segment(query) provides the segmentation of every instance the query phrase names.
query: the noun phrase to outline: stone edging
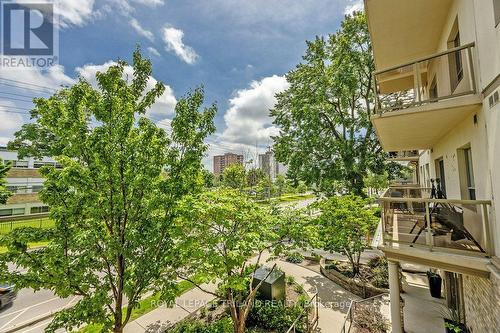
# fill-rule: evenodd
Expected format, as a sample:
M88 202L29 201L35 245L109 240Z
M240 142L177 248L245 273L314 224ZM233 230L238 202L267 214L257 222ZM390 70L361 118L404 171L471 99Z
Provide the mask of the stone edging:
M346 277L342 274L333 270L327 270L325 267L325 260L323 257L320 262L320 268L321 274L340 286L345 289L358 296L362 298L367 298L386 293L389 293L389 290L384 288L378 288L369 284L364 283L358 280L353 279Z

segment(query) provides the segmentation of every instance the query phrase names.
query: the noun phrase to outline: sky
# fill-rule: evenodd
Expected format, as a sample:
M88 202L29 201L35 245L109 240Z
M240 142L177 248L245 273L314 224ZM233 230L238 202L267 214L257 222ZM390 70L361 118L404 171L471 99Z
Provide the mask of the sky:
M150 58L153 65L153 77L149 79L148 87L153 87L156 81L162 81L166 86L165 92L146 115L160 126L167 129L173 116L176 102L191 89L204 85L206 105L216 102L218 109L215 121L218 132L206 139L210 146L204 161L205 166L211 170L213 155L229 152L244 154L247 160L253 159L273 143L271 137L279 132L268 113L276 101L275 94L286 89L288 85L284 75L301 61L306 48L306 40L336 32L345 14L363 8L362 0L105 0L60 0L54 9L58 15L59 47L58 64L46 70L31 69L13 70L0 69L0 145L5 145L29 118L28 112L32 106L32 97L47 96L61 86L70 86L79 76L95 83L95 73L106 69L118 59L130 61L133 50L139 45L144 55Z

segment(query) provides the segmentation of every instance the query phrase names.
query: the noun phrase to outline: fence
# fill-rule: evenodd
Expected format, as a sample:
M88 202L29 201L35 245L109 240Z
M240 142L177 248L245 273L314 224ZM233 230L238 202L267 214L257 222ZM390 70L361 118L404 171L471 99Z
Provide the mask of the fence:
M54 222L50 219L49 219L47 214L32 214L28 215L16 217L0 218L0 234L4 234L9 232L17 228L24 227L45 228L49 228L53 226Z
M299 324L303 324L303 320L305 319L305 325L306 333L309 333L314 331L318 324L319 316L318 308L319 304L318 295L317 292L311 299L300 315L296 319L286 333L297 333Z
M381 309L384 305L388 306L389 301L387 297L385 297L389 294L381 294L372 297L360 300L352 300L350 304L348 312L340 332L343 333L349 333L353 327L356 327L356 323L360 321L361 317L363 317L363 321L365 321L366 317L371 317L371 321L377 325L384 326L384 324L389 325L389 322L386 316L383 315Z

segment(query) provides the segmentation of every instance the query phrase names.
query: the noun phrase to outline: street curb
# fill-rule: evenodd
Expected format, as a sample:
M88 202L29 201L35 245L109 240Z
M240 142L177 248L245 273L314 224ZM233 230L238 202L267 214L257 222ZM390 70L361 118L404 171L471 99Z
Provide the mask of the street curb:
M0 333L11 333L33 325L40 322L52 317L58 312L65 309L65 307L63 307L56 310L54 310L46 314L42 315L30 320L23 323L12 326L8 329L6 330L0 331Z

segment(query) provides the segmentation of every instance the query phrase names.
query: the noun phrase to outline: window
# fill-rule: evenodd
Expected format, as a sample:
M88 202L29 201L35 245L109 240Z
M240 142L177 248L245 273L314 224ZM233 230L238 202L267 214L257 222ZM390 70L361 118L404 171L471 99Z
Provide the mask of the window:
M465 168L467 185L468 199L473 200L477 199L476 198L475 185L474 180L473 169L472 158L471 149L467 147L464 151Z
M5 162L11 162L13 168L28 168L28 161L18 160L5 160Z
M44 213L49 211L49 207L47 206L39 206L35 207L31 207L30 213L33 214Z
M32 188L32 193L36 193L41 192L39 191L43 189L43 185L33 185Z
M450 77L451 93L453 93L462 79L463 77L463 70L462 57L461 50L450 53L448 56L449 67ZM456 18L449 36L448 43L448 48L452 49L460 46L460 35L458 27L458 18Z
M0 209L0 216L7 216L20 215L24 215L25 213L25 208L14 208L10 209Z
M47 162L39 161L35 161L34 164L34 168L40 168L44 166L54 166L55 164L55 162Z
M497 27L499 25L500 21L500 0L493 0L494 14L495 23L495 27Z

